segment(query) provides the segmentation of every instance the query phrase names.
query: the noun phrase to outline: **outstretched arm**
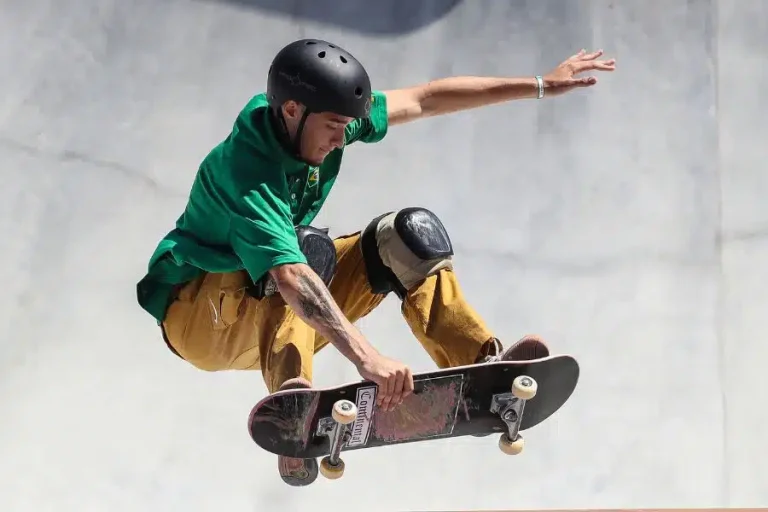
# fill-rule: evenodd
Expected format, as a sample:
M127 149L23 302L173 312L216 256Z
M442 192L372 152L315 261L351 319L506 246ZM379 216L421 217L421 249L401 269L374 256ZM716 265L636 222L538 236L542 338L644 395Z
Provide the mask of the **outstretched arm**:
M458 76L439 79L411 87L386 91L389 125L396 125L416 120L518 99L530 99L539 97L539 81L534 77L510 78L494 77ZM541 85L545 97L558 95L580 87L588 87L598 83L594 76L578 78L574 75L592 70L611 71L615 70L615 60L596 60L603 54L602 50L588 54L583 50L564 61L548 74L542 78Z

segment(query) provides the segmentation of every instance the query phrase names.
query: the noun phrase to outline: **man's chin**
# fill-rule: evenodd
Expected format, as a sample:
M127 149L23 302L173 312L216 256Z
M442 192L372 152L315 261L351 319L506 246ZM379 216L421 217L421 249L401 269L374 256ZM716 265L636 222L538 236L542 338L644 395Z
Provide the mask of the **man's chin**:
M308 158L304 160L309 164L313 166L320 166L323 162L325 158L328 155L321 155L323 156Z

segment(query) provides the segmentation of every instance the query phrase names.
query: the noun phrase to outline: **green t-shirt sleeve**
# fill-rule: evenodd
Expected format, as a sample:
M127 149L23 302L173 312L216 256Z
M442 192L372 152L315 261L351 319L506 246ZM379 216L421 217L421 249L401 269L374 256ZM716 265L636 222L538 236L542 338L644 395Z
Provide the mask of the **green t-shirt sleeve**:
M345 131L346 145L359 141L366 143L372 143L381 141L387 133L388 129L388 119L386 97L384 93L380 91L373 91L371 99L371 110L369 118L365 119L356 119L348 124Z
M252 279L256 281L272 268L279 265L297 263L308 263L300 249L293 224L289 206L284 198L287 197L287 185L284 180L275 179L270 182L260 182L252 188L241 193L237 210L232 213L230 229L230 243Z

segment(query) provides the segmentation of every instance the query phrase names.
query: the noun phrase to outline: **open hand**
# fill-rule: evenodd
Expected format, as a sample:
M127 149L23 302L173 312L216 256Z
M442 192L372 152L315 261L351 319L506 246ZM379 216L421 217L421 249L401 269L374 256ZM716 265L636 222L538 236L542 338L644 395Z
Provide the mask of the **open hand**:
M597 82L596 76L576 77L576 75L589 71L597 70L602 71L615 71L615 59L601 60L596 60L603 55L603 50L599 50L592 53L588 53L584 49L565 60L549 73L543 77L545 92L545 96L553 96L566 93L576 88L594 86Z

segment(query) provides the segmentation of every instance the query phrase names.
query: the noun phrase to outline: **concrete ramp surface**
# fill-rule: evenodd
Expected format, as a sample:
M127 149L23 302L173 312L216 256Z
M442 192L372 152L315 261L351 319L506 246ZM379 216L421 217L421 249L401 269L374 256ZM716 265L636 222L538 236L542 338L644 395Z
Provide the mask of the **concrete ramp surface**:
M361 511L544 508L768 506L767 397L765 315L768 310L768 183L767 162L768 3L749 0L691 0L365 1L7 0L0 5L0 115L2 275L0 367L0 510L6 512L335 510L338 506ZM440 215L455 241L457 270L468 298L507 345L529 331L546 336L556 351L574 354L582 365L577 395L551 420L526 434L526 452L515 459L500 454L494 438L471 438L349 453L345 477L300 489L285 486L277 474L275 457L259 450L246 435L246 414L266 391L259 373L203 373L167 352L154 321L135 303L135 288L153 248L180 215L198 163L229 131L236 114L251 96L263 90L268 63L281 46L304 35L335 40L367 64L377 89L395 88L449 75L527 76L546 72L580 48L601 49L618 60L615 74L600 74L597 87L558 98L512 103L393 128L382 144L350 147L338 185L318 220L336 235L361 228L375 215L394 208L422 204ZM384 354L408 361L416 372L434 367L399 315L394 296L359 325ZM330 347L316 355L316 383L322 386L359 378L352 366Z

